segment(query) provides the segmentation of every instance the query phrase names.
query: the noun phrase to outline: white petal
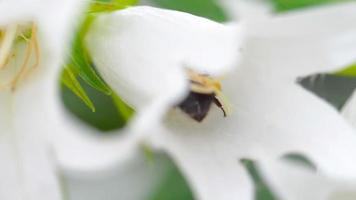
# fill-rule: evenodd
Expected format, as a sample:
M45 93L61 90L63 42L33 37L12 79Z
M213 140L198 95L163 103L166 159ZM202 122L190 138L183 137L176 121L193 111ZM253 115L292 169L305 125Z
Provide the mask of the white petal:
M356 3L347 3L296 12L293 12L275 17L260 19L253 22L248 22L247 27L247 41L242 51L245 58L249 59L251 63L256 69L264 72L266 76L277 74L281 77L287 76L294 79L299 76L303 76L318 73L333 71L342 68L356 60L356 26L353 24L356 19Z
M116 200L120 199L127 200L146 200L157 188L157 183L160 183L167 172L167 168L166 163L162 161L159 157L155 157L153 163L149 163L142 158L134 161L125 163L119 167L114 168L103 175L98 175L81 177L75 176L64 176L66 187L69 194L69 198L73 200L83 199L88 200Z
M165 132L153 139L153 145L163 148L172 156L176 163L180 168L193 189L197 199L212 200L218 199L220 200L243 199L253 199L253 187L246 171L241 164L238 157L232 156L228 149L231 147L229 143L224 143L220 138L225 136L223 131L220 136L213 134L211 134L209 130L204 131L200 130L202 128L195 124L194 126L173 134L170 132ZM187 120L175 118L172 122L181 125L179 120Z
M279 154L297 151L307 154L320 168L320 170L332 175L347 177L347 176L354 177L356 165L352 155L356 155L356 134L335 109L314 95L306 91L299 86L288 82L271 79L263 79L248 69L246 70L237 71L233 79L228 80L224 83L226 95L231 98L237 118L235 122L237 128L230 128L237 135L250 139L246 142L251 145L245 148L250 149L259 150L254 153L268 153L273 156ZM250 144L256 142L256 147ZM245 131L247 135L240 135Z
M140 145L142 139L140 135L135 134L127 128L109 133L104 134L80 122L64 110L63 105L59 105L59 101L58 96L51 96L50 104L47 101L47 107L52 109L52 112L48 113L46 125L53 130L51 138L54 144L56 154L67 188L70 198L74 200L76 199L99 200L103 199L108 200L124 199L127 200L139 200L147 198L160 181L166 169L164 164L158 158L152 166L146 162L141 152ZM56 127L54 131L52 127Z
M64 110L64 108L59 105L49 104L53 110L48 117L53 120L49 126L56 127L52 140L55 148L58 161L62 169L65 173L74 174L79 174L88 175L94 172L104 172L112 167L136 158L139 148L140 137L130 133L125 129L121 130L116 134L102 134L99 131L89 127L76 119Z
M331 179L326 177L322 175L309 170L302 166L298 165L294 165L290 163L267 163L260 166L260 167L265 175L267 181L268 180L271 187L276 191L278 191L278 195L280 199L291 200L301 200L299 199L308 200L351 200L356 198L356 181L351 182L349 181L344 181L340 179Z
M100 17L94 24L87 38L88 48L98 69L106 80L119 94L136 108L150 103L155 96L165 95L166 91L181 91L183 87L187 87L184 71L185 67L211 74L219 74L232 68L238 56L239 38L239 33L236 28L223 25L198 17L184 13L143 6L141 7L133 7Z
M0 176L2 177L3 181L0 182L0 199L4 199L19 200L24 196L19 192L20 180L18 169L19 165L18 165L16 157L16 151L14 143L14 135L10 131L10 121L7 115L10 109L8 105L10 101L9 95L4 93L0 95L0 106L1 110L0 115L0 161L1 159L0 166Z

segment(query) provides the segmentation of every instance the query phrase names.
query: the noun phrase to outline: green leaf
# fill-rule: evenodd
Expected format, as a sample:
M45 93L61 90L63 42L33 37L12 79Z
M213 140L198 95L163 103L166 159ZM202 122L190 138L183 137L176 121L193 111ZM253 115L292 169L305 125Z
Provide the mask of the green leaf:
M216 1L217 0L152 0L154 3L161 7L190 13L196 15L204 17L220 22L227 21L227 17L223 10Z
M307 7L320 5L330 3L337 3L342 2L351 1L353 0L272 0L273 5L274 4L276 11L283 12L281 11L286 11L294 9L298 9Z
M352 77L356 77L356 64L352 64L354 65L351 65L333 74L336 75L341 76Z
M76 76L72 70L68 67L63 70L61 79L62 83L66 86L78 97L93 111L91 112L95 112L95 107L94 105L88 96L85 91L81 86L76 77Z

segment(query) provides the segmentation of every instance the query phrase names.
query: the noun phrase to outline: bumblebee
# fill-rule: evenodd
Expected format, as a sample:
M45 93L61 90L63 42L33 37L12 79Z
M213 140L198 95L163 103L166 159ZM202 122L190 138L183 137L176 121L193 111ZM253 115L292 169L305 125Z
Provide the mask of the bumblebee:
M180 103L178 107L185 113L198 122L201 122L206 117L210 110L212 104L216 104L222 111L225 118L228 114L227 104L222 94L222 89L220 81L208 75L204 74L200 74L192 70L187 70L188 77L190 81L190 91L187 97Z

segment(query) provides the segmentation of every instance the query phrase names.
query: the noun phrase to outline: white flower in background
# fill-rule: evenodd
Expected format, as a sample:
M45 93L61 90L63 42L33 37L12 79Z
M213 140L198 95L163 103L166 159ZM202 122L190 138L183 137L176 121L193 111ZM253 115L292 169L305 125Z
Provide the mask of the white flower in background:
M56 87L46 90L49 82L57 82L64 53L65 44L70 44L70 37L73 32L73 20L77 17L81 7L80 1L70 0L58 1L50 1L34 0L30 1L20 0L6 0L0 2L0 94L0 199L13 200L60 200L62 197L55 168L50 157L49 144L46 139L52 131L51 127L47 125L46 111L51 110L43 104L48 94L55 95Z
M300 163L296 164L280 162L262 166L260 168L269 182L269 186L275 191L278 199L289 200L352 200L356 199L356 181L345 180L336 178L328 177L322 174L316 172L305 166Z
M235 28L183 13L148 7L135 7L99 17L94 23L87 38L87 45L96 66L105 79L139 114L131 122L131 130L150 133L150 141L152 145L169 153L180 167L196 193L197 199L253 199L252 185L247 173L239 161L244 157L262 162L279 158L287 153L297 152L305 155L313 161L320 172L332 176L356 178L356 163L353 159L356 152L356 134L334 108L304 89L297 83L297 79L307 75L337 70L356 59L356 28L353 24L356 19L356 4L351 3L283 15L246 22ZM206 117L200 124L186 114L203 118L206 113ZM205 112L214 99L218 106L212 106L209 114ZM236 69L232 68L236 57L241 59ZM227 117L223 117L221 110L231 112ZM222 94L229 99L232 108L228 109L228 104ZM206 96L200 101L193 93ZM244 32L244 45L240 42ZM223 107L218 109L220 102Z

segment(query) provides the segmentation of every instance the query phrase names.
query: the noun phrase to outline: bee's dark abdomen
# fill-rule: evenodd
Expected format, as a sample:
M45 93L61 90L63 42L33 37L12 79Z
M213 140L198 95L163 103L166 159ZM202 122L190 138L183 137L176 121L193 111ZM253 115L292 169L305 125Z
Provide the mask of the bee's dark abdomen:
M186 99L181 103L179 104L179 108L186 113L192 118L197 121L200 122L206 117L210 109L211 105L214 101L215 97L214 98L214 94L204 94L192 92L190 92Z

